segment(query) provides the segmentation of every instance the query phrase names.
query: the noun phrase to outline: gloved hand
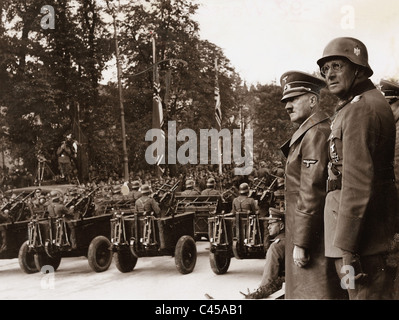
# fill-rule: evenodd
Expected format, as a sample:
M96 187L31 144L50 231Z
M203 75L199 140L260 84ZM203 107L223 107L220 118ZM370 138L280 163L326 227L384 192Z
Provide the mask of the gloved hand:
M294 247L293 254L293 258L295 265L302 268L303 267L307 265L310 259L310 256L307 254L306 249L295 245Z
M343 262L344 267L345 265L352 266L354 270L354 278L355 282L360 282L364 281L365 278L367 278L367 274L363 272L359 255L353 253L348 251L343 251L343 252L342 256Z

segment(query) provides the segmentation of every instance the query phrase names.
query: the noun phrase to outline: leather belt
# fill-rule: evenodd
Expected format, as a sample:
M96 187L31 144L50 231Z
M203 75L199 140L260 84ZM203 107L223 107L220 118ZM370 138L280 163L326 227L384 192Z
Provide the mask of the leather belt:
M326 188L327 193L331 191L340 190L342 186L342 175L341 175L336 179L327 179Z

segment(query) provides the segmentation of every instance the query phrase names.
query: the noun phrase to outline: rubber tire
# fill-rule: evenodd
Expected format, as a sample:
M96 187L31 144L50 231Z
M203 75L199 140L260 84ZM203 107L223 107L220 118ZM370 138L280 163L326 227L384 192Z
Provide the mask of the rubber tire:
M28 252L28 243L26 240L21 246L18 255L18 259L20 267L25 273L30 274L36 273L39 271L36 266L35 263L34 258L34 254Z
M231 259L230 255L218 252L212 253L211 251L209 257L211 267L214 273L218 275L225 274L227 271L230 265Z
M192 272L195 266L197 258L197 253L196 244L194 240L191 236L185 235L180 238L177 243L175 249L175 263L176 267L181 274L187 274Z
M237 240L233 240L232 250L235 258L241 260L242 258L242 253L239 247L239 244Z
M53 267L53 268L55 272L58 268L61 262L61 256L55 257L50 257L44 252L42 253L38 253L34 254L34 260L36 267L39 271L41 271L43 266L49 265L49 266Z
M96 272L103 272L107 270L110 266L112 262L112 258L113 256L112 252L110 248L111 244L110 240L104 236L98 236L92 240L89 246L88 253L88 262L92 270Z
M114 253L114 257L115 264L118 270L123 273L131 272L135 267L138 259L132 255L131 251L129 250L121 250Z

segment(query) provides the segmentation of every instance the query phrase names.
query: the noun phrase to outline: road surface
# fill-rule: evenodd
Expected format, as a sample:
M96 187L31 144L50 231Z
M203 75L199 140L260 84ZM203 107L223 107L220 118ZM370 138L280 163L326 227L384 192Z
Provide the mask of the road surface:
M0 300L7 300L100 300L207 300L206 294L217 300L240 300L244 298L239 291L253 290L257 288L261 278L265 259L251 259L239 260L232 258L228 272L223 275L216 275L212 270L209 263L209 241L197 241L197 261L193 272L186 275L179 274L175 266L174 259L170 256L149 257L139 258L134 271L127 273L122 273L118 270L113 262L107 271L98 274L91 270L85 257L63 258L59 268L55 273L43 274L44 273L26 274L19 267L18 259L0 260Z

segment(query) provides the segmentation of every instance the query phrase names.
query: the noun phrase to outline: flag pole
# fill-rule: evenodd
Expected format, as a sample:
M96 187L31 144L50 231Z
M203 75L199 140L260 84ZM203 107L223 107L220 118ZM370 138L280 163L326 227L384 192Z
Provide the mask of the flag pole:
M215 58L215 89L216 93L215 97L216 101L215 112L216 121L218 125L218 129L220 132L221 128L221 112L220 107L221 109L220 102L220 94L218 82L218 60L219 59ZM218 138L218 155L219 171L219 175L223 175L222 160L222 138L220 135Z
M160 97L160 87L159 80L158 65L156 55L156 51L155 34L152 34L152 40L153 62L153 84L154 88L153 99L153 128L162 129L163 116L162 105ZM155 169L155 174L159 179L162 175L162 171L159 165L161 162L164 156L163 154L157 154L157 158L158 158ZM158 143L162 143L159 140Z
M122 84L121 80L122 74L120 62L119 47L118 43L117 30L116 17L115 8L110 5L109 1L107 1L107 6L111 11L113 19L114 34L115 50L116 61L117 71L118 89L119 93L119 99L121 118L122 143L123 149L123 157L124 179L125 181L129 181L128 155L127 150L126 139L125 120L124 116L125 116L123 103Z

